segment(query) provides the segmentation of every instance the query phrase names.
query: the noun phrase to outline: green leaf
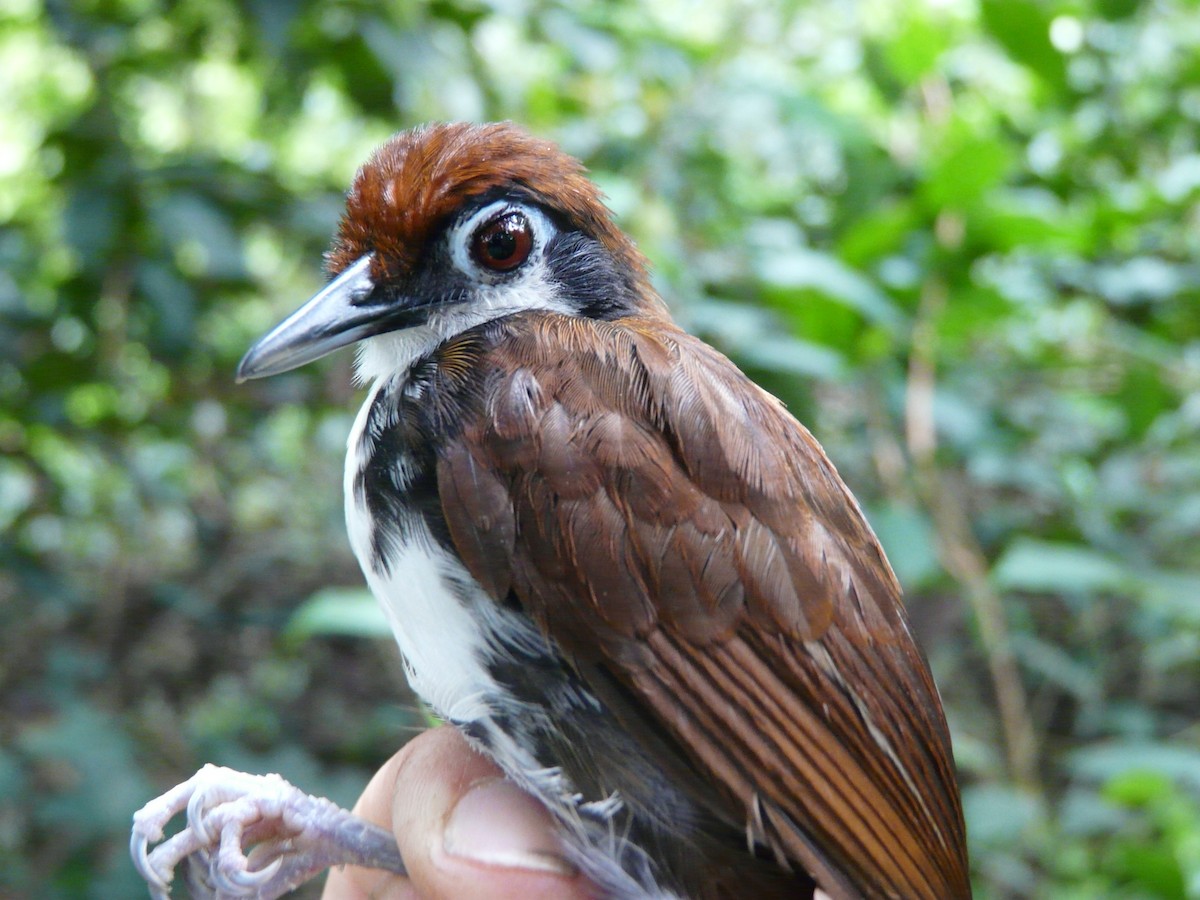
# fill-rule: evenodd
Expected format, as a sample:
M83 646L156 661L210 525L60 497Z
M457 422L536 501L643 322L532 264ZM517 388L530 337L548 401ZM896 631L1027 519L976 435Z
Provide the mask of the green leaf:
M1015 843L1038 820L1038 804L1036 798L1015 788L998 785L984 785L966 788L962 795L964 814L968 827L968 833L973 846L1003 846Z
M869 512L868 518L887 554L897 576L908 593L927 585L941 574L941 569L935 550L935 539L932 525L926 513L916 506L893 503Z
M1010 189L1002 187L989 193L985 204L972 212L971 225L973 234L998 249L1013 249L1026 246L1039 253L1051 250L1084 253L1088 252L1092 224L1092 209L1085 201L1067 207L1050 191L1038 189Z
M1103 795L1114 803L1131 807L1142 806L1167 796L1174 790L1170 780L1162 772L1140 769L1133 769L1122 773L1114 777L1104 786Z
M787 334L772 315L763 310L741 304L708 299L694 304L687 311L687 327L698 334L708 336L725 352L747 366L760 368L782 373L836 381L844 375L845 361L841 354L831 348Z
M379 638L391 636L391 630L383 610L367 589L329 588L316 592L292 615L285 632L291 638L306 638L318 635L335 635L370 638Z
M766 254L760 265L759 271L761 279L766 285L792 290L809 289L860 313L870 320L891 330L897 330L905 321L905 317L892 303L888 297L865 277L829 254L807 248L792 248L783 252Z
M1026 668L1039 673L1053 684L1082 701L1094 701L1100 698L1102 685L1098 673L1093 666L1075 659L1061 647L1031 635L1017 634L1012 639L1014 653Z
M1179 743L1140 741L1114 741L1094 744L1075 751L1069 757L1069 766L1076 776L1105 782L1134 773L1148 773L1190 786L1194 790L1200 790L1200 748Z
M865 267L900 248L915 223L915 214L911 203L892 202L870 209L848 224L837 248L838 256L851 266Z
M23 731L16 743L21 751L56 771L59 779L55 788L43 791L36 808L36 819L42 827L61 833L110 834L127 823L130 811L141 799L151 796L150 785L137 763L133 740L126 731L120 718L110 711L93 709L87 703L73 699L65 703L57 715Z
M845 374L844 358L837 351L819 344L791 336L775 334L767 336L737 349L736 354L747 366L756 367L790 375L816 378L828 381L840 380Z
M1050 24L1053 16L1046 4L1037 0L983 0L981 7L982 21L985 28L1007 52L1012 59L1035 72L1051 86L1058 90L1066 85L1066 69L1062 55L1055 49L1050 40Z
M177 190L151 205L151 213L155 226L161 231L187 275L237 280L245 277L246 273L241 241L228 214L211 198L197 191Z
M922 197L935 209L968 207L1003 179L1013 161L1014 155L1010 147L997 136L975 134L960 124L951 129L942 148L938 151L922 189Z
M1082 545L1049 542L1021 537L1013 541L992 569L992 577L998 587L1005 589L1041 592L1065 592L1080 593L1107 590L1115 591L1123 589L1131 579L1130 573L1109 557Z
M1144 0L1095 0L1095 9L1105 18L1111 20L1125 19L1131 16L1144 6Z
M1185 891L1185 880L1176 856L1170 848L1139 845L1129 841L1119 841L1112 852L1111 866L1123 876L1122 880L1128 879L1148 892L1151 897L1184 899L1196 896L1194 892Z
M1168 570L1160 568L1151 571L1139 572L1139 591L1146 606L1180 626L1189 630L1181 633L1187 634L1192 629L1200 629L1200 603L1196 602L1200 595L1200 575L1192 572Z
M932 21L923 6L912 4L908 8L903 24L892 39L884 48L884 56L890 68L899 79L910 85L915 84L934 69L940 56L951 45L951 34L945 23Z

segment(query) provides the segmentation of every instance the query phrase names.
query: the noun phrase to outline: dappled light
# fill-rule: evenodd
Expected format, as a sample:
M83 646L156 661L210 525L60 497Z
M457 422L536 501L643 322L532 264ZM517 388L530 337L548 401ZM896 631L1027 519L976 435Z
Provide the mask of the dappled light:
M925 0L900 4L817 2L707 3L562 2L413 4L166 2L42 3L0 2L0 806L0 897L141 897L126 848L131 811L206 762L283 777L346 805L403 740L427 724L347 545L341 492L345 438L360 402L349 351L271 380L235 385L234 367L252 341L321 286L321 263L355 169L389 134L425 121L512 119L581 158L653 268L653 280L682 324L730 356L813 430L861 502L894 566L947 708L962 786L977 897L1200 897L1200 68L1200 9L1191 0Z

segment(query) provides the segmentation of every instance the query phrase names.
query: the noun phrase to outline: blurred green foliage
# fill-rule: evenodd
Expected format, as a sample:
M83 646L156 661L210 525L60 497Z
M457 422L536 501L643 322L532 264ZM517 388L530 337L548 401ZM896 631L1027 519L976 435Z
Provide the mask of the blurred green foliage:
M474 0L296 0L0 0L0 896L54 898L138 896L125 845L131 810L208 760L284 776L344 802L421 722L388 640L373 639L341 524L341 448L357 403L346 355L290 375L237 387L230 373L251 340L320 285L320 259L354 168L392 131L430 119L516 119L582 157L643 249L679 319L729 353L811 425L864 503L893 559L946 700L961 771L979 897L1200 898L1200 44L1200 6L1193 0L920 0L911 3Z

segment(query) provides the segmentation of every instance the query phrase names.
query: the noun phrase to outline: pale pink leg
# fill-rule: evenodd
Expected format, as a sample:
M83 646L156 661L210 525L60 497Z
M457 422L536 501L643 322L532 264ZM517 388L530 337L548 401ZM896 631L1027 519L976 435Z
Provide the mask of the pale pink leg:
M147 804L135 814L130 850L136 867L146 880L154 900L168 899L175 868L186 859L189 867L188 880L194 897L218 900L274 900L333 865L352 864L404 874L404 865L392 834L345 811L328 800L303 793L277 775L251 775L207 764L195 776ZM186 809L187 826L152 850L148 845L162 841L167 822Z

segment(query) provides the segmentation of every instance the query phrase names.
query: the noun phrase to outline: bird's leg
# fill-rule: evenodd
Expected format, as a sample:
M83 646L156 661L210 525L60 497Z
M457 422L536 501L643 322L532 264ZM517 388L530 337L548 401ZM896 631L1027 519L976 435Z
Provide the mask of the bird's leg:
M392 833L357 817L328 800L305 794L277 775L251 775L207 764L195 776L145 805L135 814L130 849L136 868L147 881L154 900L168 900L176 866L188 861L188 882L194 897L218 900L274 900L333 865L350 864L406 873ZM186 809L187 821L185 829L163 841L165 824ZM150 844L164 841L151 850Z

